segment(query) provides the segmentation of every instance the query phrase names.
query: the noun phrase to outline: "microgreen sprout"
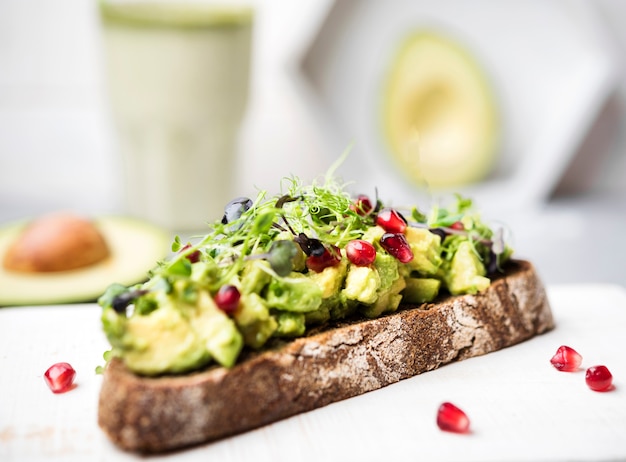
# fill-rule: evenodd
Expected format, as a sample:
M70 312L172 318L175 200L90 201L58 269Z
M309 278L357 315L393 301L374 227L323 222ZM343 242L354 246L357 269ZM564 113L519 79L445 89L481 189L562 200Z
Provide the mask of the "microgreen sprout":
M360 239L369 228L376 225L377 218L384 206L378 198L377 190L374 206L367 196L351 197L345 185L334 178L333 173L340 162L334 165L322 181L304 185L298 177L284 178L281 184L281 194L269 197L267 191L260 191L254 200L239 196L225 205L223 217L209 225L208 233L196 244L184 243L177 235L171 249L176 253L170 260L159 265L152 273L171 284L181 280L193 280L192 286L200 284L214 294L223 284L228 284L239 275L248 260L265 260L270 265L263 268L279 277L288 277L299 254L304 253L309 268L325 259L342 259L338 249L344 249L349 242ZM489 272L494 272L508 252L501 230L494 232L482 222L472 209L473 205L470 199L456 195L456 201L449 207L435 206L427 215L415 207L397 212L409 226L427 229L441 237L443 259L451 259L461 242L469 240L477 256L485 262ZM135 291L119 295L115 300L116 312L143 294ZM198 271L192 274L192 267L197 262L205 266L210 277L198 276Z
M481 260L486 261L488 274L493 274L500 266L501 261L509 250L504 240L502 228L498 228L494 231L484 224L474 212L472 200L456 193L455 197L456 201L452 206L446 208L435 205L427 216L415 207L411 208L409 226L427 229L431 232L440 236L442 242L444 258L451 259L461 241L467 239L470 243L476 254ZM462 239L454 239L454 235L459 237Z
M264 259L269 263L271 268L278 276L283 277L287 276L293 269L293 261L298 251L294 242L287 240L278 240L273 242L268 252L261 254L256 254L246 257L246 260L259 259Z
M149 290L136 288L137 287L128 288L120 284L112 284L100 298L99 303L104 306L109 306L118 313L125 313L128 306L141 296L146 294Z

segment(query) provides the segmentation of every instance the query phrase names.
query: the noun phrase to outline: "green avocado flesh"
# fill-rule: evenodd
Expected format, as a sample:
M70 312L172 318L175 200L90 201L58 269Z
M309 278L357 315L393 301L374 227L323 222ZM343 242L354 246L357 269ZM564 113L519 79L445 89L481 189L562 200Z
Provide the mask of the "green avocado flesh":
M426 214L415 207L394 209L399 213L400 227L384 219L387 211L379 200L371 209L359 206L337 181L327 176L323 182L304 185L295 178L287 179L288 189L280 195L270 196L263 190L254 201L240 197L227 206L224 218L209 225L208 233L193 242L174 241L171 257L154 267L147 282L130 286L112 284L100 298L103 328L113 349L106 355L121 358L129 369L143 375L179 374L213 365L233 367L244 350L259 350L271 346L275 339L290 339L306 335L310 328L343 319L376 318L410 305L425 308L440 295L477 293L489 286L489 278L510 255L511 250L492 229L482 222L469 199L457 196L448 207L435 207ZM356 244L373 252L355 251Z
M103 236L110 250L110 255L106 260L88 267L74 270L51 273L26 273L9 271L0 264L0 306L40 305L95 301L113 281L126 285L135 284L146 279L149 271L156 263L168 255L166 246L171 237L161 229L143 221L125 217L107 216L95 220L95 224ZM2 256L28 223L24 222L10 225L0 230L0 254Z
M432 32L419 32L410 36L401 44L386 77L383 93L382 116L384 134L392 156L401 170L416 184L437 188L451 188L481 181L491 172L495 163L500 128L494 95L485 73L467 49L449 38Z

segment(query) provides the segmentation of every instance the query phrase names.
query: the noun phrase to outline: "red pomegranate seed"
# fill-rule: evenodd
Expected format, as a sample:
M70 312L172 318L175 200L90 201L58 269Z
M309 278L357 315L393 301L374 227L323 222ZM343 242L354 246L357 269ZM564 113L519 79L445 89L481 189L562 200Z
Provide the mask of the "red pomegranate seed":
M383 248L391 255L403 263L409 263L414 257L413 253L404 235L399 233L385 233L381 238L380 243Z
M368 196L364 195L359 195L356 200L351 206L351 209L359 215L364 216L370 213L373 209L372 204Z
M555 354L550 361L551 363L557 370L567 372L577 371L582 363L582 356L576 351L570 347L563 345L558 348Z
M378 213L376 220L376 224L382 227L386 232L391 233L404 233L407 226L406 221L400 213L392 209L386 208Z
M606 366L602 365L594 366L587 369L585 378L586 382L590 389L597 391L607 391L611 389L612 385L612 375Z
M341 261L341 254L339 250L336 246L331 246L331 248L326 248L324 252L320 255L311 255L307 257L306 262L306 266L311 270L315 272L322 272L325 268L338 265Z
M49 388L55 393L63 393L70 390L72 388L76 374L76 372L70 364L66 362L61 362L51 365L46 371L44 375L44 379Z
M463 231L465 228L464 224L460 221L453 222L450 226L451 229L459 231Z
M346 254L350 262L357 266L368 266L374 262L376 258L376 251L374 247L370 242L363 240L351 240L346 246Z
M228 315L232 315L236 310L239 304L240 298L240 293L236 286L230 285L223 285L218 291L215 296L215 302L219 309L220 309Z
M458 433L465 433L469 432L470 421L465 412L453 404L445 401L438 409L437 418L437 424L440 429L446 431Z
M191 263L195 263L199 261L200 259L200 250L196 250L186 255L186 257ZM183 252L187 250L192 247L191 244L187 244L182 248L181 248L180 252Z

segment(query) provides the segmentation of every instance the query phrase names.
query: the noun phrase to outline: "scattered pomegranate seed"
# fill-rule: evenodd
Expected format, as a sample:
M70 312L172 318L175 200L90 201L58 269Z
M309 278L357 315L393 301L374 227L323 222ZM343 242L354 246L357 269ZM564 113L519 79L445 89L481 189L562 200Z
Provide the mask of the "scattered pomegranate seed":
M453 404L448 402L445 402L439 406L437 417L437 424L440 429L446 431L458 433L468 433L469 431L470 421L465 412Z
M374 247L370 242L358 239L360 240L351 240L346 246L346 254L350 262L357 266L367 266L373 263L376 258L376 251Z
M409 263L414 257L413 253L404 235L399 233L385 233L381 238L380 243L383 248L390 254L403 263Z
M322 272L325 268L338 265L341 261L341 254L339 250L336 246L331 246L331 248L326 248L322 254L318 255L313 254L307 257L306 262L306 266L311 270L315 272Z
M563 345L558 348L555 354L550 361L551 363L557 370L567 372L577 371L582 363L582 356L576 351L570 347Z
M460 221L453 222L450 226L451 229L459 231L463 231L465 228L464 224Z
M236 286L230 285L223 285L218 291L215 296L215 302L219 309L220 309L228 315L232 315L236 310L239 304L240 298L240 293Z
M351 206L351 210L355 211L359 216L364 216L370 213L373 209L372 204L368 196L364 195L359 195L356 200Z
M186 257L191 263L195 263L199 261L200 259L200 250L196 250L186 255ZM179 252L183 252L191 248L191 244L187 243Z
M386 232L391 233L404 233L407 226L407 222L401 214L393 209L385 208L378 213L376 220L376 224L382 227Z
M55 393L63 393L70 390L72 388L76 374L76 372L70 364L66 362L61 362L51 365L46 371L44 375L44 379L49 388Z
M611 389L612 385L612 375L606 366L602 365L594 366L587 369L585 379L587 384L592 390L597 391L607 391Z

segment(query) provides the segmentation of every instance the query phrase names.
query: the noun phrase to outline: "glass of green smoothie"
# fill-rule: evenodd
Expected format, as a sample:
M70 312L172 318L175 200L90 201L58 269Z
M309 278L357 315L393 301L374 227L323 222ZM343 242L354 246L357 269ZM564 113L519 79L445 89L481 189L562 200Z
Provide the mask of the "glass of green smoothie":
M179 232L203 229L206 223L221 217L224 205L233 197L231 188L235 172L239 129L244 117L248 97L254 11L249 5L234 2L212 3L185 1L123 1L101 0L99 4L102 32L106 81L121 175L125 212Z

